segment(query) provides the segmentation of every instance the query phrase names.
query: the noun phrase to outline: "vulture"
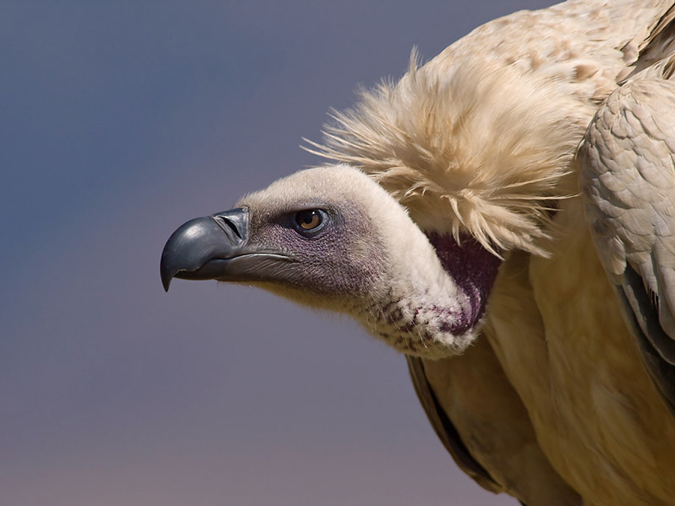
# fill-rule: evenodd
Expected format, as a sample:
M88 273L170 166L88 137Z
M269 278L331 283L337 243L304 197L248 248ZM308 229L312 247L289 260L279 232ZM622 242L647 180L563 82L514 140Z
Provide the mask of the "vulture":
M209 279L257 286L303 305L346 314L360 322L367 332L406 356L415 389L435 431L458 465L485 489L509 494L528 506L622 506L675 505L675 81L675 2L659 0L573 0L539 11L522 11L484 24L421 66L414 51L408 72L396 83L386 82L362 93L353 109L334 113L324 132L324 140L306 147L329 163L295 173L241 199L233 209L188 221L171 235L161 255L161 277L167 291L172 278Z

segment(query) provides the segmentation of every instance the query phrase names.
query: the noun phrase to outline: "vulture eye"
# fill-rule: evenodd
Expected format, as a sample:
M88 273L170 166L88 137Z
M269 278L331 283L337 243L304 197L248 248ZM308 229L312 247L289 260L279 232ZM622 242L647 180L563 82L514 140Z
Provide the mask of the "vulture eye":
M302 231L316 231L321 228L325 220L325 214L322 210L316 209L311 209L298 212L295 216L295 221L301 232Z

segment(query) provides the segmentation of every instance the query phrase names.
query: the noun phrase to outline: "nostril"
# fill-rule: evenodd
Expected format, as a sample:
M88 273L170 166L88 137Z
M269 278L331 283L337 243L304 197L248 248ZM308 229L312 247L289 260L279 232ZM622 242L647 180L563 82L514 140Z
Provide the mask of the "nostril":
M249 213L247 208L238 208L213 214L211 217L222 231L234 241L240 242L240 244L246 241L248 234L248 229Z
M243 238L235 224L227 218L223 216L214 216L215 221L222 227L220 228L229 227L239 239L243 239Z

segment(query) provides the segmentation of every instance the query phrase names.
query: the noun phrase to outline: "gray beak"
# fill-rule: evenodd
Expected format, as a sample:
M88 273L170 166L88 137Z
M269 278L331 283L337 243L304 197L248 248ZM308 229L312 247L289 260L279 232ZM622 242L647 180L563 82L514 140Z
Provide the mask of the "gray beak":
M240 255L248 239L249 210L244 208L238 208L227 211L190 220L177 229L170 237L165 246L161 256L160 271L163 288L168 291L172 278L200 280L222 278L228 275L228 261Z

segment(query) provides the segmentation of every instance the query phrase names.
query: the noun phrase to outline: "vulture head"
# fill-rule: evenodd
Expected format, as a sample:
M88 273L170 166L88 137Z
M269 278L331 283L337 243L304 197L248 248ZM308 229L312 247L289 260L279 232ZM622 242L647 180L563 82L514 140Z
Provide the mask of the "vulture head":
M500 260L468 236L459 242L451 235L424 234L401 205L380 186L360 170L344 165L334 165L300 171L240 200L234 209L189 221L175 231L165 246L161 262L161 278L167 291L172 278L206 279L255 285L307 306L345 313L356 319L373 335L406 354L434 358L461 353L477 335Z
M253 284L305 305L350 314L372 334L405 354L435 359L461 353L478 334L502 256L515 249L537 255L546 254L544 243L550 235L554 201L577 190L569 169L573 154L592 112L578 105L579 97L561 88L561 80L539 78L504 63L467 61L456 63L452 47L419 69L414 53L408 73L396 84L387 83L364 93L354 109L334 115L335 124L327 128L325 145L311 143L311 151L333 161L333 165L301 171L243 198L233 210L188 222L176 231L163 250L161 272L165 289L173 277Z

